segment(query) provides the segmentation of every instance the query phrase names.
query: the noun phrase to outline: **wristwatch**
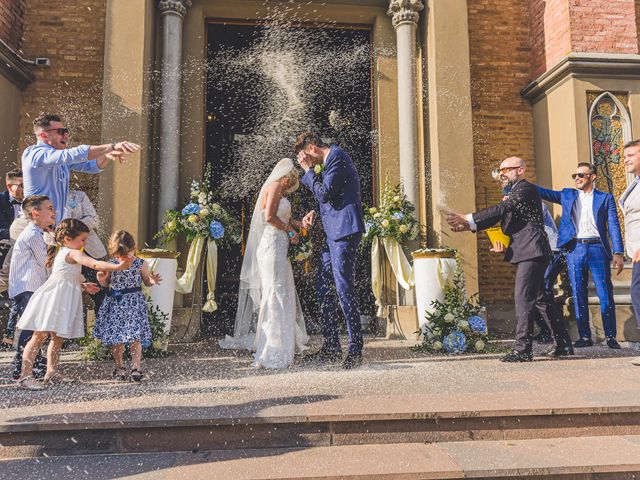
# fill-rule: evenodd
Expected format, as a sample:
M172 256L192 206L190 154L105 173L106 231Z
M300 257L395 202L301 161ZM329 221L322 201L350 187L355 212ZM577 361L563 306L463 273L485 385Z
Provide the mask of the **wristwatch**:
M111 146L112 150L115 150L116 148L117 141L116 143L115 141L111 143Z

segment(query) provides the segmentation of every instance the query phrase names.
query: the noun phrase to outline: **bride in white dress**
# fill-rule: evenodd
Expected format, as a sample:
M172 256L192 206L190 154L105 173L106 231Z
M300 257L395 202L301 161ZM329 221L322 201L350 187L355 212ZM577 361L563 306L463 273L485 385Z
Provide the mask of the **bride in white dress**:
M237 310L233 337L228 336L219 342L221 347L227 349L246 349L254 351L254 366L260 368L285 368L293 363L295 353L300 353L307 348L308 337L302 312L295 287L292 269L287 255L290 241L297 242L299 237L294 227L300 227L299 223L291 218L291 204L286 196L298 189L298 174L291 159L282 159L275 167L261 189L254 210L241 271Z

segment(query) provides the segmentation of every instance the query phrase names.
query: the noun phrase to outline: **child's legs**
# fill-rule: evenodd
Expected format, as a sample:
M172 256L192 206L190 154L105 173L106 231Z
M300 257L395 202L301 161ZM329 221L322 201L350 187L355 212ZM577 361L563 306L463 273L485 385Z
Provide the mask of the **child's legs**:
M47 352L47 373L50 374L58 370L59 366L59 361L63 342L64 338L58 336L52 332L50 341Z
M123 368L123 362L124 344L116 344L112 346L112 354L115 364L116 368Z
M137 369L140 370L141 366L142 351L142 347L140 341L136 340L130 344L130 349L132 357L133 369Z
M33 371L33 365L37 354L50 332L37 331L32 333L30 340L27 343L22 353L22 366L21 373L23 377L32 375Z

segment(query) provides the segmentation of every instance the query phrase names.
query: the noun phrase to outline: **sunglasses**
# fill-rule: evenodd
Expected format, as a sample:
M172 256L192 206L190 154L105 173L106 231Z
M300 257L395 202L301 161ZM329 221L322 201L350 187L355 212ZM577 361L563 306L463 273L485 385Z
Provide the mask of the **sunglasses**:
M519 166L514 166L510 167L503 167L498 169L498 171L502 174L504 174L508 172L509 171L520 168Z
M42 130L46 132L51 131L55 131L60 135L62 136L70 133L68 128L51 128L53 129Z
M583 179L591 176L591 174L585 173L575 173L571 175L572 179L574 179L575 180L577 178Z

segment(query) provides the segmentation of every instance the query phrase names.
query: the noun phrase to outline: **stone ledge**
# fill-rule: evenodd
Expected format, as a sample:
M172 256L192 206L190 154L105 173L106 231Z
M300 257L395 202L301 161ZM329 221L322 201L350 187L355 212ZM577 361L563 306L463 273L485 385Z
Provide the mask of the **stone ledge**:
M11 478L59 478L67 478L71 471L82 472L89 478L106 478L105 472L117 472L119 477L135 478L185 478L194 479L227 478L237 480L272 480L276 479L301 480L401 479L408 480L477 478L482 479L506 478L539 480L543 478L582 479L633 479L640 470L640 436L609 436L535 440L459 442L447 442L436 444L409 443L403 444L330 446L284 449L272 448L249 451L219 451L124 455L92 455L80 457L41 458L37 461L13 460L0 462L3 474Z
M0 42L0 73L22 90L32 82L35 78L29 68L15 54L2 42Z
M640 55L628 54L577 53L571 53L521 90L521 95L532 103L536 103L546 92L568 76L593 76L597 77L604 76L608 78L627 78L638 79L640 75Z

